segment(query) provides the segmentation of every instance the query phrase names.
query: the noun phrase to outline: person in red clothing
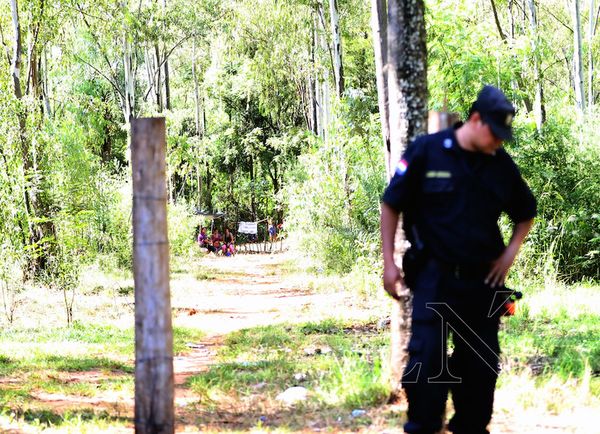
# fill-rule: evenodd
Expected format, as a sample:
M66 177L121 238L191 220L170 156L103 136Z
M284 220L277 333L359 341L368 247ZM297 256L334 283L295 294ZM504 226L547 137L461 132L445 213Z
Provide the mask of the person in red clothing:
M234 254L235 252L235 239L233 235L228 228L225 229L224 238L224 242L222 247L223 251L223 252L226 256L230 256Z
M217 228L216 227L213 231L211 238L212 245L216 251L214 252L219 251L223 243L223 239Z

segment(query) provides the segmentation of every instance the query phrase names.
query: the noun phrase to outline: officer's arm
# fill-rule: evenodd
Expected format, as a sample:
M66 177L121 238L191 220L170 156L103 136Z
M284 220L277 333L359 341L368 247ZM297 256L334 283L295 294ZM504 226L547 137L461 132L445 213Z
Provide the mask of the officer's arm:
M381 210L381 227L382 247L384 263L384 269L383 278L385 291L397 300L398 298L396 287L397 282L403 283L400 271L394 261L394 243L396 231L398 224L399 216L398 212L384 202Z
M509 270L513 263L523 242L530 230L533 224L533 218L522 222L516 223L513 228L513 232L509 243L502 254L497 260L493 262L491 270L486 279L486 283L490 284L491 287L502 286L504 283Z

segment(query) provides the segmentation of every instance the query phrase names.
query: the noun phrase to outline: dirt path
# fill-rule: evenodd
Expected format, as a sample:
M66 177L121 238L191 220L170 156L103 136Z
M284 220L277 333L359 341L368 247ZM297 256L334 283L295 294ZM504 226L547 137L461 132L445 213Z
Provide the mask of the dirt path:
M324 294L316 293L307 289L307 282L301 277L290 277L281 272L288 257L284 255L240 255L233 258L205 258L202 263L208 270L217 271L218 279L202 281L181 279L173 282L173 306L179 313L175 320L176 324L197 327L207 332L208 336L193 351L175 360L176 383L176 402L178 406L183 406L193 401L193 397L185 387L185 381L189 376L197 374L209 367L224 335L235 330L281 322L297 322L316 321L332 317L365 318L370 315L353 304L352 298L347 295L335 292ZM558 415L536 409L521 409L510 390L499 390L496 397L496 411L490 428L492 434L526 433L541 434L576 433L580 432L599 433L600 429L589 424L594 419L586 407ZM381 415L391 411L402 411L406 409L402 405L395 408L389 406L373 411L374 425L365 431L372 432L403 432L398 426L389 426ZM191 287L195 287L195 297L189 293ZM335 427L329 426L328 430L336 431Z
M207 333L207 337L200 342L190 344L190 353L174 358L176 406L185 406L195 399L185 385L186 379L205 370L213 363L216 352L226 334L241 329L284 322L296 322L317 321L336 316L368 317L369 313L354 306L346 293L317 293L308 289L303 276L291 275L282 272L286 262L291 259L285 253L270 255L263 254L247 255L238 255L232 258L208 256L202 259L200 276L207 278L199 281L196 276L186 275L182 278L174 278L171 283L173 309L176 313L174 321L175 325L197 328Z

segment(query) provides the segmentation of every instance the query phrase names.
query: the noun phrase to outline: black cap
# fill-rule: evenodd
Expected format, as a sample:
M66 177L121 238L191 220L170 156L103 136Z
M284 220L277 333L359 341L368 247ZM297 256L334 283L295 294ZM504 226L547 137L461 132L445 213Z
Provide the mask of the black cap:
M513 136L512 129L512 122L515 115L515 108L500 89L490 85L486 85L480 92L477 99L473 104L470 112L472 113L476 111L481 115L482 121L490 126L490 128L495 136L504 140L512 140Z

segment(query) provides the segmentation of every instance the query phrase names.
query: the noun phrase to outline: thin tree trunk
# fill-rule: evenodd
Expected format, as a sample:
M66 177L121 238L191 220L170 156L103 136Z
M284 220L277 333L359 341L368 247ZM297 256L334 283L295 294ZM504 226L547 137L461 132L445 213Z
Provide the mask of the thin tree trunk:
M509 0L508 8L509 10L510 27L510 31L511 43L514 41L515 37L515 20L513 12L513 6L514 0Z
M251 194L251 211L253 220L256 221L256 197L255 188L254 161L252 157L250 157L250 172Z
M212 184L211 173L208 164L206 166L206 177L207 199L207 203L206 201L208 211L212 213L212 191L211 193Z
M388 0L388 7L388 76L389 98L390 140L390 160L393 164L399 160L408 143L418 135L427 132L427 56L423 0ZM392 380L393 394L399 397L402 373L408 357L406 351L410 337L412 298L410 291L407 287L397 289L401 301L393 303L391 328L392 338ZM400 223L396 231L395 250L396 261L399 262L406 248L407 243Z
M525 85L525 81L521 73L517 73L515 78L515 82L519 89L523 90L523 102L528 112L533 111L533 104L527 95L525 90L529 88ZM494 0L490 0L493 11L495 18L495 23L500 37L507 45L509 41L508 42L506 35L502 29L499 19L498 19L496 6ZM512 49L514 41L514 23L512 19L512 3L509 4L509 9L511 12L511 28L512 38L509 47ZM524 14L524 19L526 19L526 12L524 8L523 10ZM523 8L526 6L524 2L529 0L523 0Z
M580 4L579 0L574 0L572 14L573 18L574 38L573 66L574 68L574 86L576 106L579 113L582 113L585 107L584 87L582 57L582 40L581 33L580 10Z
M199 86L197 73L196 56L196 39L194 36L192 44L192 75L194 83L195 110L196 135L200 137L203 133L201 128L200 111L200 107Z
M495 22L500 35L501 39L505 40L507 38L502 30L496 7L494 0L491 0L491 4Z
M165 95L165 106L167 110L171 110L170 82L168 57L166 57L168 53L167 52L164 42L163 43L163 52L165 57L164 66L164 73ZM167 0L163 0L163 13L165 17L167 13Z
M173 342L169 282L169 247L168 243L165 180L165 159L166 147L164 118L148 118L132 121L132 134L133 218L133 253L134 261L136 345L135 376L135 433L160 434L174 433L174 397Z
M322 91L323 99L322 97L323 111L323 140L327 142L329 132L328 130L331 119L331 101L329 83L329 74L326 70L324 79L322 83L323 90Z
M198 209L202 209L202 177L200 173L200 165L199 162L196 166L197 189L197 199Z
M592 51L593 43L593 39L595 31L595 4L594 0L590 0L589 11L589 23L588 46L588 109L591 113L594 103L594 88L593 84L594 70L593 49Z
M161 63L160 50L157 42L154 47L157 68L155 76L156 76L155 89L156 102L158 111L161 112L163 111L162 88L162 75L161 71L162 71Z
M317 133L324 141L324 121L323 98L323 94L321 80L315 62L315 66L313 69L313 78L315 86L315 102L317 113ZM315 52L317 48L317 44L321 46L321 40L318 34L318 13L319 12L315 11L314 22L313 37L315 41Z
M49 94L50 94L49 87L48 70L48 66L47 51L48 50L44 49L43 54L44 64L43 68L42 83L42 96L44 103L45 111L47 118L52 118L52 111Z
M171 103L170 87L169 66L168 60L165 60L164 65L164 72L165 80L164 78L165 88L165 106L168 111L172 108Z
M318 133L319 137L324 140L324 121L323 98L323 88L322 84L319 80L315 70L315 101L317 108L317 123Z
M386 175L389 180L391 174L391 170L389 158L390 148L389 103L389 98L386 65L387 67L387 4L386 0L371 0L371 23L374 47L376 72L376 79L378 95L378 102L383 140L385 160Z
M20 74L22 63L22 42L17 0L11 0L10 3L12 16L14 39L13 54L11 60L11 73L13 80L13 89L15 97L21 102L23 95ZM22 188L24 208L24 219L23 228L27 227L24 231L25 246L35 244L36 232L31 221L31 217L34 213L35 196L29 183L25 183ZM18 106L17 118L19 125L19 133L20 149L22 161L22 174L24 180L30 175L32 166L29 151L29 143L27 138L26 123L26 113L24 107ZM26 274L32 274L36 267L34 258L28 257Z
M125 92L124 94L125 98L124 112L125 122L131 122L134 115L135 87L135 83L133 74L131 46L126 34L123 35L124 59Z
M324 67L323 74L323 78L321 82L321 94L322 120L322 124L323 140L326 141L328 140L328 129L330 122L330 105L331 101L330 97L329 78L329 69ZM327 42L323 34L321 37L321 45L324 50L327 50L328 48Z
M201 132L203 138L207 133L206 110L205 112L205 100L202 94L200 98L201 114L201 118L200 116L201 124Z
M153 74L154 66L154 58L150 53L147 45L144 49L144 54L147 77L148 81L148 85L153 87L154 85L154 78ZM144 98L144 102L148 99Z
M336 92L338 97L342 97L344 90L344 76L343 69L342 48L342 44L339 23L339 15L338 11L337 0L329 0L330 8L330 18L333 48L334 66L334 76L336 87Z
M17 0L11 0L10 2L12 15L14 38L13 54L11 64L11 73L13 80L14 92L17 99L22 99L22 88L20 78L20 72L22 64L22 44L20 23L18 13L18 7Z
M311 43L310 50L312 74L310 74L308 78L309 82L310 102L311 118L311 129L314 135L319 135L318 124L317 101L316 89L317 85L316 76L315 78L316 70L316 17L313 20L313 27L311 33Z
M535 89L534 113L536 124L537 133L541 133L543 125L545 121L545 111L543 95L543 80L541 75L540 66L539 40L538 31L538 25L536 7L534 0L528 0L529 16L531 35L531 45L533 57L534 81Z
M327 32L327 28L325 20L324 11L323 5L321 0L317 1L317 13L322 27L324 32ZM335 69L335 65L333 52L327 41L323 35L322 44L323 50L328 52L331 65L331 70L334 71Z

